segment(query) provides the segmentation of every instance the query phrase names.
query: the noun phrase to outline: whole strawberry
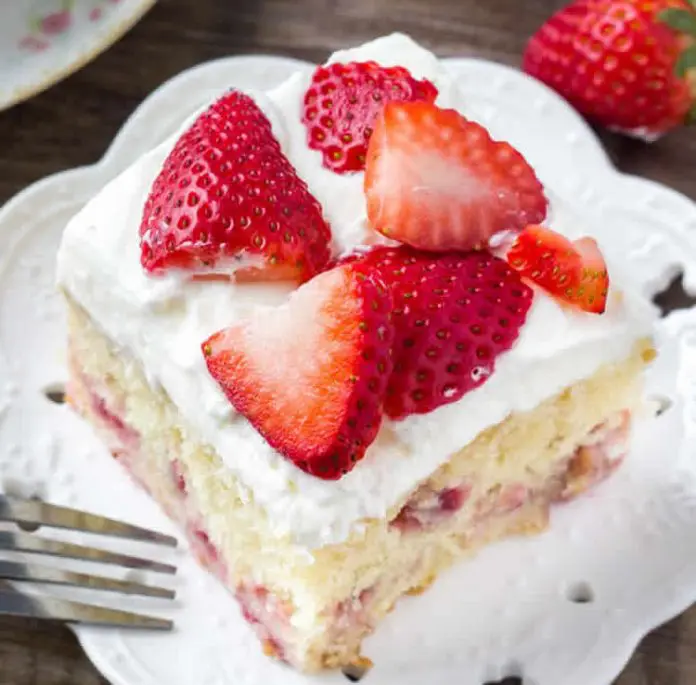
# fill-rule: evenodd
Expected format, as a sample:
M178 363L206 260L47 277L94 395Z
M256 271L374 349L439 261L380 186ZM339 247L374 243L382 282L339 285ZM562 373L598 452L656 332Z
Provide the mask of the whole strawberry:
M154 182L144 208L140 230L142 266L149 272L160 272L175 268L189 271L196 277L215 275L240 279L287 280L305 281L323 269L329 260L331 232L322 215L322 209L281 149L268 119L252 98L238 91L231 91L208 108L178 140Z
M691 0L577 0L551 18L530 41L523 59L523 69L556 90L584 115L598 123L620 132L652 141L670 130L696 118L696 7Z

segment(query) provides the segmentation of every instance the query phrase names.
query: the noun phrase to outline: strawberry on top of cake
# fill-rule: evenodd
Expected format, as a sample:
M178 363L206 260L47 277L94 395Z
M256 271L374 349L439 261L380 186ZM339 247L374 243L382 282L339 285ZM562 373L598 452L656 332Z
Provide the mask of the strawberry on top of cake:
M233 89L201 113L170 151L145 203L140 230L142 267L153 275L176 268L195 279L282 280L305 282L275 309L261 308L201 343L208 369L236 410L250 421L271 447L308 474L332 481L355 468L377 436L384 414L393 420L430 412L480 386L495 372L495 360L516 342L534 295L528 283L536 284L563 305L602 315L606 307L608 276L600 250L590 237L572 242L542 225L548 205L541 183L523 156L508 143L493 140L484 127L434 103L438 89L426 79L416 80L405 67L383 67L372 61L329 64L315 69L303 100L302 116L308 147L321 155L322 166L334 175L365 173L363 181L368 227L398 245L375 247L342 257L331 249L331 230L320 205L280 147L268 118L250 96ZM493 254L490 242L504 232L508 261Z

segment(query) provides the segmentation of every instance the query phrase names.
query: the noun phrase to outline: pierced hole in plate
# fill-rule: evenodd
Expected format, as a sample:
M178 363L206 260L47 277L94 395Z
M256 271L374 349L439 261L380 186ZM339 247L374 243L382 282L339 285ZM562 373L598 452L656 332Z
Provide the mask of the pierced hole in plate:
M65 384L61 383L52 383L45 387L43 391L44 396L51 402L55 404L64 404L66 400Z
M24 484L20 484L13 481L4 482L4 492L8 495L26 499L27 498L34 501L43 501L43 498L35 491L32 495L27 494L28 485ZM33 524L18 522L15 526L26 532L32 533L37 531L41 526L37 524Z
M577 604L589 604L593 602L595 598L594 592L591 586L585 582L579 582L572 585L568 588L567 595L568 600Z
M524 685L523 676L523 671L521 665L514 661L509 662L501 669L503 674L504 674L500 680L492 681L488 681L482 684L484 685Z
M370 667L366 665L355 664L343 667L342 673L348 682L356 683L362 681L370 670Z
M689 295L685 290L683 284L683 272L679 271L666 288L653 297L653 301L660 309L663 317L673 311L690 307L696 305L696 298Z
M655 410L655 416L661 416L671 409L674 403L674 402L670 397L663 395L651 395L648 399L650 403L654 404Z

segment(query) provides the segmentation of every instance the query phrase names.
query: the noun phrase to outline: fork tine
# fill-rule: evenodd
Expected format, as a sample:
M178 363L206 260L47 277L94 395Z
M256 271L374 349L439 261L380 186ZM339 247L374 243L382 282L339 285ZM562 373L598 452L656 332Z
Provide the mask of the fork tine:
M32 534L9 531L0 531L0 550L15 551L73 559L115 565L139 570L170 574L176 574L176 567L172 565L123 554L116 553L105 550L80 545L42 538Z
M59 528L70 529L104 535L127 538L160 544L171 547L176 547L178 541L174 537L111 519L69 508L48 504L38 501L26 500L0 495L0 521L5 521L38 526L42 525Z
M26 595L10 585L0 581L0 615L7 615L80 624L170 631L174 624L168 620L149 617L133 613L49 597L42 597Z
M48 566L34 565L8 561L0 561L0 579L61 585L97 590L102 590L124 594L171 599L175 598L175 592L169 589L145 585L140 583L119 580L87 574L68 571Z

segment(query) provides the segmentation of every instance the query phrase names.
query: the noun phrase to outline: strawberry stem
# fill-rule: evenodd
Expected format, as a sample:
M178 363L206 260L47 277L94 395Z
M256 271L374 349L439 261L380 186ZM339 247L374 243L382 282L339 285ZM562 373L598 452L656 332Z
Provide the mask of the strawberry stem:
M696 37L696 12L685 9L670 8L665 10L658 14L658 20L665 24L679 33L690 35Z
M687 114L686 121L687 126L688 125L696 125L696 106L695 104Z
M678 77L685 78L690 71L696 69L696 43L687 48L680 56L675 66L675 70Z

